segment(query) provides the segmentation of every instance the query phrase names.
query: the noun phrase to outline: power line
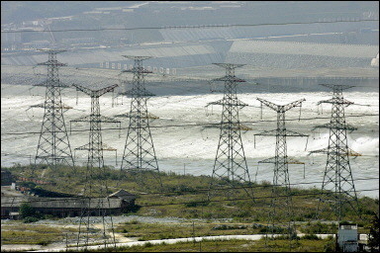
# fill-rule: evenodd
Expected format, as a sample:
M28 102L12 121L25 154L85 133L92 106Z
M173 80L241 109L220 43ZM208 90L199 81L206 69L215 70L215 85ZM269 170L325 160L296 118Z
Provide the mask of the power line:
M120 116L129 118L129 122L120 170L142 170L159 171L158 163L154 146L153 138L150 129L150 119L154 118L148 111L147 100L154 95L145 88L145 76L152 72L144 68L142 62L153 57L147 56L133 56L125 55L123 56L134 61L134 67L130 70L125 70L125 72L133 72L132 89L119 92L120 95L124 95L131 98L129 113ZM156 179L162 188L162 183L159 175ZM139 184L145 184L145 180L137 180Z
M357 128L347 123L345 117L345 107L354 104L354 103L343 98L343 91L355 86L349 85L319 84L333 90L333 97L328 100L323 100L317 103L319 104L324 103L332 103L330 124L329 123L316 127L329 128L329 134L328 147L320 150L312 151L311 152L323 153L327 154L327 158L323 180L322 190L331 190L332 192L339 193L338 195L334 195L334 211L340 221L343 212L343 205L348 204L352 209L358 213L358 204L356 191L351 168L349 161L349 156L358 156L359 154L348 147L347 132L350 131L357 130Z
M220 126L220 133L216 156L213 169L212 176L223 180L229 182L237 179L242 180L251 184L249 172L241 135L241 130L245 127L240 123L239 110L249 104L247 104L239 100L237 96L237 84L246 81L235 76L235 68L244 66L244 64L218 63L213 63L216 65L225 68L225 76L212 80L219 81L223 81L224 85L223 98L215 102L212 102L207 105L222 105L222 112ZM212 181L209 187L210 191L208 198L210 199L214 186ZM254 195L252 191L245 190L248 195L254 200ZM233 192L227 194L232 196Z
M220 123L202 123L204 122L196 123L192 123L190 122L186 124L178 124L156 125L151 125L150 128L158 128L179 127L194 127L211 126L216 128L219 127ZM2 136L11 135L33 135L41 133L39 132L34 131L30 131L28 132L7 132L1 133ZM379 116L379 114L359 114L357 115L346 115L346 118L354 117L373 116ZM259 121L241 121L241 123L259 123L274 122L277 120L263 120ZM329 116L325 116L327 117L322 117L304 118L301 120L309 120L324 119L328 119L331 117ZM102 128L102 130L124 130L129 129L126 127L123 127L119 128ZM78 129L76 130L70 130L73 132L79 132L88 131L86 130L82 130ZM294 119L287 119L287 121L298 121L298 118Z
M162 204L158 204L144 205L144 207L163 206L180 205L187 204L212 202L214 203L223 202L238 201L249 200L253 200L250 198L235 198L233 199L211 200L206 200L192 201L172 203ZM303 197L312 196L325 195L332 194L327 192L328 193L309 193L297 194L293 194L294 197ZM53 199L38 201L42 203L46 202L50 203L56 201L62 201L61 199L57 198L58 199ZM377 191L380 189L378 188L370 188L372 189L358 190L356 191L358 192ZM167 196L169 197L168 193L160 193L156 194L139 194L143 196L154 195L160 195ZM264 199L273 199L273 197L271 196L263 196L261 197L255 197L255 200ZM277 198L287 198L287 195L279 195L281 196L277 196ZM270 187L272 186L268 186L266 187ZM219 190L223 190L225 189L221 189ZM225 190L229 190L231 189L227 189ZM209 190L205 190L203 191L207 191ZM81 199L80 197L77 199ZM238 188L233 188L236 189ZM77 197L72 197L75 198Z
M215 28L222 28L245 27L272 26L296 25L309 24L318 24L349 23L372 22L378 22L378 19L368 19L364 20L340 21L326 21L304 22L277 23L248 24L231 24L201 25L195 25L173 26L163 26L141 27L134 27L126 28L128 27L112 28L90 28L70 29L54 30L48 29L41 31L30 30L12 31L7 31L3 30L0 32L5 34L12 33L41 33L64 32L88 32L111 31L122 31L145 30L159 30L182 29L192 29Z
M44 107L44 114L39 137L35 159L35 163L40 160L54 166L63 162L74 166L74 162L68 137L63 113L66 106L62 103L61 94L61 89L68 87L68 86L60 81L58 72L58 68L67 65L57 61L57 54L66 51L64 50L47 50L48 56L48 61L37 65L46 65L48 70L47 75L47 80L39 84L35 84L35 86L41 86L46 87L45 96L45 100L42 106L38 105L36 107Z
M233 199L218 200L202 201L198 201L184 202L165 204L158 204L144 205L144 207L162 206L179 205L187 204L196 202L197 203L214 202L212 203L222 202L239 201L248 200L252 200L249 198L243 198L235 199L237 198ZM292 196L297 197L316 196L323 195L327 195L332 193L316 193L312 194L308 193L310 194L295 194ZM256 197L255 195L255 200L264 199L272 199L274 198L270 196ZM361 192L370 191L379 190L379 188L374 188L372 189L362 190L356 192ZM280 195L276 197L279 198L287 198L287 195Z

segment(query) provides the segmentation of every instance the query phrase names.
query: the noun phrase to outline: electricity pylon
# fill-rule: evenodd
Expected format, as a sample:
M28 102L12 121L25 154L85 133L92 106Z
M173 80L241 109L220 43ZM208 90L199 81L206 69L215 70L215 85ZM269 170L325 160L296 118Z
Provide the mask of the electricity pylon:
M151 116L148 112L147 101L154 94L146 90L144 78L147 74L153 72L146 70L143 66L142 61L151 58L150 56L131 56L123 55L123 57L134 60L134 65L132 69L122 71L133 73L132 85L132 89L123 91L118 94L131 97L130 109L129 114L124 115L129 118L129 124L127 134L121 165L121 171L127 170L135 174L135 176L143 171L153 172L154 171L159 172L159 168L149 123L150 123ZM159 174L154 175L162 187L162 183ZM138 179L138 183L144 183L142 179Z
M106 145L102 142L101 123L121 123L120 121L107 117L100 115L99 97L106 93L114 90L118 86L117 84L104 88L97 90L92 90L88 88L74 84L73 85L76 89L83 92L91 97L91 112L89 116L85 116L78 119L71 120L71 122L90 122L89 143L82 146L74 149L77 150L89 150L88 157L87 166L92 167L104 167L103 150L114 151L115 149Z
M103 150L112 149L106 145L102 143L101 124L103 121L115 123L120 123L119 121L113 120L105 117L101 117L100 112L99 97L108 92L112 91L118 86L117 84L109 86L105 88L94 90L74 84L73 86L91 97L91 115L75 120L77 122L82 122L89 121L90 123L89 143L75 149L78 150L88 150L88 157L83 194L83 198L81 203L82 207L77 240L77 247L80 247L82 237L85 233L83 244L86 248L89 244L90 234L93 239L103 240L106 248L108 244L115 244L115 240L113 228L112 216L105 217L110 207L110 201L107 197L109 193L108 188L107 180L104 179L105 172L103 154ZM101 229L101 237L97 238L92 232L90 217L94 215L101 217L102 228ZM111 236L106 235L109 225L111 230ZM92 218L94 224L96 218Z
M318 215L320 214L321 208L320 209L321 202L328 202L332 197L333 206L333 210L339 221L341 220L345 213L345 209L347 205L359 215L358 200L349 159L350 156L359 156L361 155L348 147L347 131L355 131L357 128L346 123L345 112L345 107L355 103L353 103L343 98L343 90L355 87L348 85L320 84L333 90L333 97L328 100L319 101L318 105L322 103L329 103L332 105L331 112L330 123L315 127L318 128L329 128L329 134L328 147L320 150L311 151L310 153L322 153L327 154L327 160L323 178L322 189L323 192L318 207Z
M269 158L258 162L261 163L274 163L274 169L273 184L271 196L271 204L269 213L268 225L271 224L272 237L275 232L275 225L287 220L287 232L290 240L295 232L292 220L294 216L293 204L291 194L289 175L288 164L303 164L303 163L287 156L287 146L286 139L288 136L295 137L307 137L308 135L301 134L296 132L287 130L285 126L285 112L295 107L300 107L305 100L303 99L284 105L277 105L264 99L256 98L263 104L277 112L277 129L267 131L254 135L269 136L276 136L275 157ZM283 215L278 214L283 210Z
M245 191L252 200L254 200L253 192L246 158L244 151L241 133L243 126L240 122L239 115L239 110L248 105L239 100L237 96L237 84L240 82L245 82L245 80L235 77L235 68L243 66L246 64L214 63L216 65L226 69L226 76L212 80L215 81L224 81L224 95L222 99L218 101L209 103L208 105L222 105L222 111L220 133L214 165L212 173L212 178L222 179L224 181L221 185L217 185L212 181L209 187L208 199L210 200L211 196L211 191L223 190L223 188L236 186L236 181L247 184L247 186L243 187ZM230 197L237 192L233 190L226 193Z
M61 94L61 90L70 86L61 82L59 78L59 67L68 65L57 61L57 54L67 50L54 50L50 49L48 50L40 50L48 53L48 61L37 64L47 66L47 80L40 84L37 84L33 86L42 86L46 87L45 100L42 105L36 105L31 107L44 107L44 114L39 137L35 159L35 164L39 160L49 165L54 166L60 163L65 163L70 166L74 166L74 161L66 128L63 112L64 109L71 109L72 107L65 106L62 102Z

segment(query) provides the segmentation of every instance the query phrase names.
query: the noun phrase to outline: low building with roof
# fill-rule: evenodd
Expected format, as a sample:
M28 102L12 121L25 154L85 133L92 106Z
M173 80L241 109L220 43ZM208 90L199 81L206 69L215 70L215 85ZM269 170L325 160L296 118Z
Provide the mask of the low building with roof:
M56 217L69 217L80 216L85 208L92 216L109 215L119 215L132 210L135 206L135 202L136 196L124 190L120 190L104 198L90 198L81 196L67 197L42 197L26 195L8 186L2 186L1 193L1 218L4 219L14 218L19 211L20 207L23 203L29 203L31 207L33 207L37 214L52 215Z

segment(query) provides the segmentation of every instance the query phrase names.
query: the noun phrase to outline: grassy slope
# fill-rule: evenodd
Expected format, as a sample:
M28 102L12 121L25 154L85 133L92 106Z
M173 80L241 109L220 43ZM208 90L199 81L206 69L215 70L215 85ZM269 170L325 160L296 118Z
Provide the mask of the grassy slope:
M207 235L240 234L250 234L265 233L264 227L267 223L268 213L271 209L271 185L267 183L253 185L255 201L251 200L247 194L241 188L243 184L233 182L229 184L216 179L214 183L224 184L223 188L230 188L235 184L235 190L212 191L211 201L207 201L208 187L213 178L206 176L177 175L173 173L158 173L163 184L161 188L157 178L158 174L149 172L132 174L106 168L102 172L97 169L92 170L93 175L101 174L104 181L92 180L97 189L101 185L107 185L109 194L119 189L124 189L138 196L136 203L139 207L134 214L145 216L165 217L202 218L195 223L196 236ZM36 186L44 189L64 193L76 194L81 193L86 181L86 167L69 168L61 167L53 169L46 166L33 167L29 166L15 166L8 169L15 175L37 178L55 183L52 185ZM337 233L336 225L323 224L319 221L331 221L335 219L333 213L328 211L330 207L326 205L325 211L321 213L318 221L314 221L320 190L314 189L305 190L292 188L294 212L293 218L297 222L297 231L310 234L317 233ZM162 239L193 236L193 226L192 222L180 224L148 224L136 222L130 222L115 226L115 232L121 233L126 237L138 237L142 240ZM359 233L367 233L372 215L379 207L379 201L366 197L358 199L362 210L362 220L348 209L343 219L354 223L359 224ZM279 208L278 212L281 225L286 225L284 210ZM285 202L279 202L277 206L282 206ZM219 220L227 218L224 223ZM324 244L328 244L330 240L326 240ZM152 247L167 247L164 245ZM94 195L98 194L94 191Z

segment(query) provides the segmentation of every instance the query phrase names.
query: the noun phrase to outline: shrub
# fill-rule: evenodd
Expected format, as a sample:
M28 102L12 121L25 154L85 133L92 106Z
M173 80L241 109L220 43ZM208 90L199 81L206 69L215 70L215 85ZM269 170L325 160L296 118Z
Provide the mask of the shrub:
M304 235L301 239L312 240L320 240L320 238L315 234L306 234L308 235Z
M49 242L44 240L37 242L38 246L39 245L45 246L49 244Z
M26 202L21 204L19 209L20 217L23 218L29 217L36 216L36 212L34 208L28 203L27 204Z
M154 245L150 242L148 242L143 245L146 247L151 247Z
M324 248L324 252L336 252L335 247L335 242L332 240L329 241L325 244L323 250Z
M35 222L39 220L39 219L40 218L34 217L28 216L30 217L26 217L23 219L23 223L30 223Z

